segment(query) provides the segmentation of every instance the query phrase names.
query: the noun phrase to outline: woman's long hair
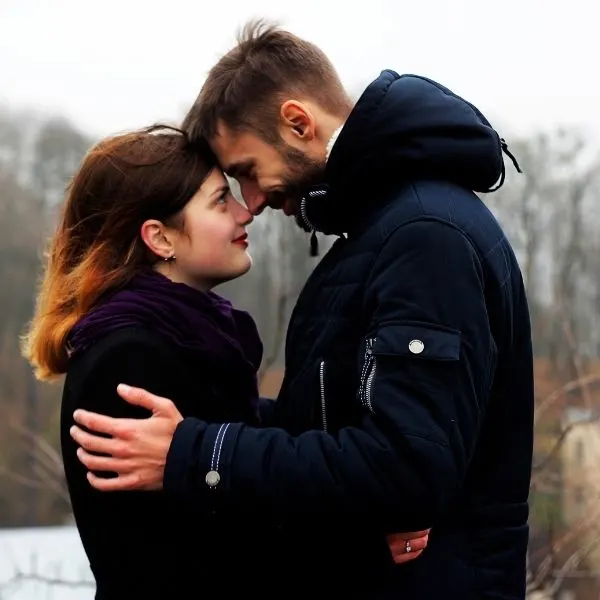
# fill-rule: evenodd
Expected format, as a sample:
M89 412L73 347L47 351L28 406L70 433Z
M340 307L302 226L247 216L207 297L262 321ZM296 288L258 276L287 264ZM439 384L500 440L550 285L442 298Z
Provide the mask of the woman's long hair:
M183 226L180 213L216 165L216 161L205 142L191 144L185 133L175 127L155 125L148 128L104 139L89 151L69 185L58 228L51 242L32 320L22 342L23 354L32 365L39 380L52 379L66 371L68 360L68 336L74 325L107 293L125 284L142 268L153 264L158 258L152 254L141 240L140 229L146 219L157 219L177 227Z

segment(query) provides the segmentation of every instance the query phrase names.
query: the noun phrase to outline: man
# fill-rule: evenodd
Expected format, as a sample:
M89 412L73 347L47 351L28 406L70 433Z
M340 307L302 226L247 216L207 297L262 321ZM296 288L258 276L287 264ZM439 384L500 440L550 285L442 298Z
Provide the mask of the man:
M529 314L520 271L512 249L496 221L473 191L485 192L504 177L503 142L480 112L448 89L425 78L383 71L353 106L329 60L317 47L277 28L254 27L212 70L184 125L192 137L206 136L225 170L239 181L248 207L256 215L268 206L295 216L305 230L340 236L306 283L291 318L286 345L286 375L275 407L274 427L258 430L235 423L213 424L182 418L170 401L121 385L120 395L155 412L149 420L122 421L80 412L75 421L112 439L73 430L82 462L92 471L116 471L114 480L90 475L91 484L102 490L163 488L173 494L196 495L199 509L247 511L267 505L289 541L287 578L292 592L310 597L424 598L428 599L524 598L529 484L532 454L533 373ZM414 531L432 527L428 548L418 560L394 566L382 534L393 531Z

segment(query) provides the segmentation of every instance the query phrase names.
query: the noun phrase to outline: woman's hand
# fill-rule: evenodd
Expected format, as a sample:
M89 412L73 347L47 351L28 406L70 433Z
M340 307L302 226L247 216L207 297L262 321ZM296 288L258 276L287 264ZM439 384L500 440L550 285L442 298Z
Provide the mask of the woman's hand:
M393 534L386 536L389 547L395 563L398 564L406 563L419 557L427 546L430 529L414 532Z

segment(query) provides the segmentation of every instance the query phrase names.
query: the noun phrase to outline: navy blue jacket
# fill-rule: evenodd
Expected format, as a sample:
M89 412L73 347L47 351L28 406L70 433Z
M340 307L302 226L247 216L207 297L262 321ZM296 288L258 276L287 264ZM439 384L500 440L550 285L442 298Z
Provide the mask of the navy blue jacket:
M255 429L239 423L210 424L187 418L178 426L167 460L164 487L173 493L194 494L206 510L267 508L280 526L289 569L280 573L297 593L346 594L367 598L488 599L524 599L529 485L532 455L533 377L529 314L521 274L513 251L496 220L473 191L486 191L503 175L502 140L477 109L442 86L424 78L385 71L363 93L337 139L327 165L326 185L311 191L302 207L307 221L319 231L340 236L307 281L291 318L286 345L285 377L275 410L277 428ZM420 558L400 567L393 565L384 533L415 530L433 527L428 548Z

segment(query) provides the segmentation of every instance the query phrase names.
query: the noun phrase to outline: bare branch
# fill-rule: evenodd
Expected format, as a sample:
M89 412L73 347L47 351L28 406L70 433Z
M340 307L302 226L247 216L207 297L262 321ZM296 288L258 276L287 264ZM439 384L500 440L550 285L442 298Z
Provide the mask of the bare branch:
M51 462L59 472L62 472L62 460L58 452L40 435L29 430L15 421L11 419L11 427L16 431L34 443L37 450Z
M554 391L538 404L536 408L536 413L534 419L536 424L546 411L557 401L563 396L584 386L588 386L596 382L600 381L600 374L590 374L574 380L570 381L561 387Z
M561 297L559 304L559 310L562 316L562 321L566 339L570 347L572 360L577 376L577 380L582 381L584 378L584 370L580 352L573 329L573 325L571 321L568 317L565 310L565 305ZM589 384L585 383L580 386L585 406L588 410L592 410L592 402L589 388Z
M69 580L59 577L53 577L47 576L37 573L31 573L17 572L13 577L0 585L0 593L6 591L10 588L26 582L34 582L43 583L52 586L59 586L71 588L94 587L97 585L94 581L82 579L80 580Z
M44 489L45 486L43 482L35 480L14 472L6 468L7 467L0 466L0 474L24 486L34 489Z
M551 449L539 462L533 465L532 469L534 473L538 472L546 468L557 455L561 447L571 431L582 425L597 422L600 418L600 413L596 412L587 419L574 422L569 424L563 428Z
M0 466L0 474L11 480L31 489L46 490L50 489L60 498L68 504L71 502L65 484L63 466L59 453L41 436L20 425L12 419L11 427L24 437L28 438L34 445L32 456L34 463L32 468L35 478L17 473L5 467Z

